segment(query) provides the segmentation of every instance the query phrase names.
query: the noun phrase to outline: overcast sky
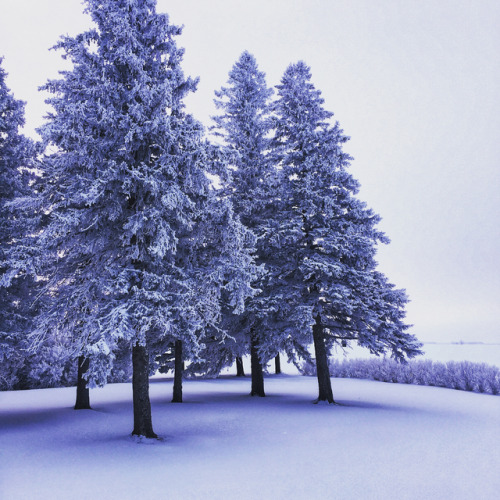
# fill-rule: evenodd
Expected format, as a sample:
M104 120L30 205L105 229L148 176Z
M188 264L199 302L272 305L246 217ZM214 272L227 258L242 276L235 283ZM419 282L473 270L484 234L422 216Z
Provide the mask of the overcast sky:
M170 13L172 22L186 26L178 42L186 51L183 68L188 75L201 77L198 92L187 100L188 109L206 125L214 112L212 92L226 82L229 70L244 49L254 54L271 87L278 83L287 65L301 59L311 66L314 84L322 91L328 108L351 138L344 149L355 158L351 170L363 185L359 196L384 218L380 226L393 241L379 250L380 267L397 286L406 289L412 301L408 308L408 320L414 324L414 333L423 341L500 341L500 94L500 2L496 0L177 0L158 0L158 11ZM48 50L63 33L75 34L91 26L79 0L4 0L0 9L0 50L8 76L7 83L17 98L27 101L27 133L33 135L45 115L43 96L36 89L65 66L58 53Z

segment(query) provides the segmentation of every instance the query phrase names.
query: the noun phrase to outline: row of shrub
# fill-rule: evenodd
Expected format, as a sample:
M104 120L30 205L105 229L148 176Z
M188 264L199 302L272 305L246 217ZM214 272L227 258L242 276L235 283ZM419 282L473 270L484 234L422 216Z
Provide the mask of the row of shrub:
M344 360L340 362L336 360L330 359L330 375L339 378L353 378L366 379L387 382L432 386L497 395L500 394L500 369L495 366L465 361L456 362L452 361L444 363L427 360L411 361L405 364L399 363L389 358L373 358L365 359ZM315 375L315 369L313 365L303 365L303 371L304 375Z

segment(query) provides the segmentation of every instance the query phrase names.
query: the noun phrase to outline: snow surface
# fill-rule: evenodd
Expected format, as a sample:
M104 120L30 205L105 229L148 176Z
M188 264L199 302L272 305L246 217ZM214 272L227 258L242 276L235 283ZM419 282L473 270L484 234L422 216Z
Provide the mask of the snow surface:
M90 391L93 410L73 411L75 388L49 389L0 393L0 498L4 500L25 499L240 499L497 499L500 488L500 397L462 392L439 388L402 385L350 379L333 379L334 394L340 405L311 405L317 391L316 378L286 375L266 377L267 398L250 398L250 378L223 377L215 380L192 380L184 382L185 404L171 404L172 380L164 377L151 379L151 393L154 427L163 440L140 443L129 436L132 426L131 384L114 384Z

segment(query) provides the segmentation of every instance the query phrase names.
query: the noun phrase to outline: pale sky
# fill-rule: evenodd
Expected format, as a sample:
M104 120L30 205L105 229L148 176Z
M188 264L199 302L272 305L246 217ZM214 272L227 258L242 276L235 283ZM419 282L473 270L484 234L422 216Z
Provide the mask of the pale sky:
M413 332L423 341L500 341L500 134L500 1L491 0L158 0L158 12L169 12L172 22L186 26L177 43L186 49L183 69L188 75L201 77L198 92L187 100L188 109L206 125L213 111L213 91L226 83L229 70L244 49L254 54L271 87L278 83L287 65L301 59L311 66L314 85L323 92L326 104L351 140L344 149L355 158L351 170L362 186L359 196L384 218L380 226L393 241L379 250L380 269L399 287L406 289L412 301L408 308L408 321L414 324ZM5 57L3 66L9 74L7 82L16 97L27 102L27 135L41 124L46 109L37 87L65 66L59 54L48 50L62 33L76 34L91 25L79 0L0 0L0 55Z

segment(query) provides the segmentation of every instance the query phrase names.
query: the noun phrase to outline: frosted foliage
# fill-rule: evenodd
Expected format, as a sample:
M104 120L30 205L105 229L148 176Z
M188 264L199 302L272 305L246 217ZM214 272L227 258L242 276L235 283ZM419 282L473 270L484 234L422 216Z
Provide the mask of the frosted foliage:
M233 201L236 211L248 227L256 228L263 222L261 211L269 196L269 178L271 171L268 155L269 143L267 136L271 128L271 122L269 116L269 100L273 92L267 88L264 73L259 71L255 57L244 51L229 73L228 86L216 92L215 104L221 113L213 117L214 125L211 130L224 139L228 152L232 153L232 175Z
M15 261L14 243L19 240L27 229L27 224L21 217L21 213L15 210L12 204L15 199L26 195L29 190L28 183L30 176L28 169L32 166L33 144L19 132L24 123L24 103L14 98L6 83L6 74L2 66L4 60L0 57L0 389L21 388L27 367L24 358L24 351L26 347L26 339L24 333L29 327L33 313L30 307L35 292L33 280L26 272L19 272L11 261Z
M343 151L343 145L348 139L338 125L329 123L333 114L324 109L321 94L310 81L310 70L303 62L288 67L277 89L278 97L274 105L275 121L275 136L273 142L273 156L281 168L280 190L278 208L279 218L275 221L266 258L280 265L280 273L275 282L285 300L273 302L274 307L280 317L293 319L299 329L309 328L319 318L329 344L347 339L355 340L375 353L388 351L397 359L415 356L419 351L419 344L413 335L407 332L408 326L404 321L407 298L404 290L397 290L376 267L375 255L377 243L388 243L387 237L376 228L380 218L355 196L360 185L347 171L351 157Z
M52 109L40 131L46 150L41 166L43 183L37 194L24 203L47 215L49 221L39 232L37 244L41 251L36 261L38 273L46 277L45 295L51 298L51 305L40 317L33 338L39 344L46 342L55 328L68 332L71 346L68 350L73 357L83 354L90 359L89 381L91 385L104 383L111 369L117 344L122 341L145 344L161 349L164 341L180 337L194 354L200 349L205 327L218 322L221 299L237 310L241 309L247 295L254 293L248 284L254 270L243 243L248 237L227 203L219 199L204 170L226 170L223 158L214 148L204 142L202 126L185 112L183 98L196 87L196 81L185 77L180 66L184 50L177 47L175 39L182 29L169 23L168 15L155 13L155 1L87 1L85 8L94 22L93 28L74 37L63 36L55 46L72 64L72 68L44 85Z
M445 363L428 360L420 361L411 361L405 364L398 363L390 359L352 359L340 361L332 360L330 364L330 373L332 377L370 379L386 382L432 386L497 395L500 393L500 369L495 366L482 363L475 363L467 361L450 361ZM303 372L312 374L313 369L305 364Z
M240 216L242 221L256 236L255 258L257 263L261 265L261 271L254 285L261 292L247 301L245 312L236 316L229 311L224 317L235 339L232 349L234 356L240 356L247 352L250 336L257 343L260 355L264 361L275 355L282 347L272 323L266 319L270 313L273 290L269 285L275 272L270 266L266 255L273 229L277 188L277 171L270 155L270 135L273 124L270 115L270 101L273 91L267 87L264 73L259 71L255 57L244 51L229 73L227 85L217 92L215 101L219 114L213 117L214 124L212 128L215 134L224 139L226 151L231 161L231 177L227 184L236 214ZM225 350L219 357L233 361Z

